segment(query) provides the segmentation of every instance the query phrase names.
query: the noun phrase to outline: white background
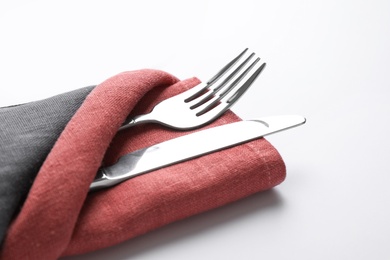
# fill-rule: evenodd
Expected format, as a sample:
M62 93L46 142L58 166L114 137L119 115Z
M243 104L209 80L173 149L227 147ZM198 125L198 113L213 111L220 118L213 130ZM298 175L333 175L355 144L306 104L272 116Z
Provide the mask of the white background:
M119 245L82 256L67 258L80 260L95 259L278 259L390 259L390 210L390 140L389 136L390 88L390 1L348 1L344 0L304 1L174 1L170 0L158 1L9 1L0 0L0 107L40 99L70 90L99 83L122 71L149 68L164 70L182 79L194 76L206 80L227 61L246 47L256 51L267 63L267 67L254 85L232 110L244 119L281 114L302 114L308 119L306 125L268 138L283 156L287 166L287 180L273 190L255 195L227 206L178 222Z

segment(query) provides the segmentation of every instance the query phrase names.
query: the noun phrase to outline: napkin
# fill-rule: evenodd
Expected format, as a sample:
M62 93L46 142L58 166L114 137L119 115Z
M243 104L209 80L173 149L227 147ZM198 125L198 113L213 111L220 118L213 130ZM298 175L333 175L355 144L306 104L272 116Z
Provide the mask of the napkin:
M27 194L36 175L44 160L67 123L80 106L93 87L91 86L55 96L47 99L14 106L0 108L0 244L1 244L8 226L13 216L17 214Z
M0 255L0 259L57 259L62 256L80 254L111 246L143 234L165 225L226 204L278 185L285 179L285 165L279 153L267 140L263 138L141 175L108 189L89 193L89 187L99 167L111 165L121 156L132 151L192 132L190 131L178 131L156 124L139 125L123 131L117 132L126 117L144 113L150 111L156 103L179 93L198 84L199 80L195 78L180 81L175 77L165 72L154 70L139 70L118 74L108 79L91 90L86 96L80 95L82 102L64 127L39 168L23 205L8 227ZM241 120L233 112L229 111L206 128Z

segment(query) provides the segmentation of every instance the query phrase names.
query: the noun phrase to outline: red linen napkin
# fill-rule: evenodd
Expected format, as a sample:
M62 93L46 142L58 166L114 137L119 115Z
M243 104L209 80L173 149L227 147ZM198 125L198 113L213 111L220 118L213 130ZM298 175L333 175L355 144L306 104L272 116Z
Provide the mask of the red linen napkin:
M116 75L97 86L88 96L65 128L46 159L35 180L21 211L13 222L9 229L0 255L2 259L56 259L64 255L80 254L110 246L132 238L172 222L221 206L260 191L267 190L281 183L285 177L285 164L277 151L266 139L261 139L148 173L134 178L109 189L88 193L90 184L100 166L113 164L121 155L166 140L189 133L170 129L156 124L143 124L118 133L116 132L129 113L134 115L147 112L158 102L194 86L200 82L196 78L180 81L165 72L150 70L140 70ZM229 111L209 127L224 124L240 120L236 115Z

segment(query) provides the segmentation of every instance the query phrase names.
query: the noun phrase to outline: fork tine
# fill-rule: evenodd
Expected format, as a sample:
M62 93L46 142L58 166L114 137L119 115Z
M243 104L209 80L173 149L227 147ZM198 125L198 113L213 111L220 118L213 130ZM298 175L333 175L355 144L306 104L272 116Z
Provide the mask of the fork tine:
M217 86L218 87L213 88L213 92L217 92L218 91L222 88L238 73L249 61L255 54L256 53L253 53L245 59L232 73L228 75L222 83Z
M228 99L227 99L226 103L235 103L245 92L251 85L256 79L260 74L265 67L267 63L263 63L253 74L232 96Z
M261 58L256 58L249 67L237 78L236 79L233 83L220 94L221 97L223 97L233 89L247 74L256 64L260 59Z
M200 106L208 101L231 80L238 72L242 70L242 69L250 60L255 54L256 53L253 53L248 57L231 73L226 77L224 78L220 84L214 84L215 86L211 88L208 92L203 95L200 95L190 101L196 102L196 103L190 106L190 110Z
M197 110L196 115L199 116L204 114L213 109L217 109L217 106L224 111L228 109L238 98L242 96L255 80L259 76L260 72L265 68L265 62L260 67L250 74L250 76L243 84L239 84L242 79L249 73L258 62L261 58L257 58L256 60L252 62L248 68L235 79L233 83L232 83L222 91L219 95L215 95L204 103L198 106L195 110ZM235 93L231 91L235 89ZM225 104L219 104L223 102Z
M260 59L261 58L258 58L254 61L253 61L251 65L242 73L228 86L219 94L219 98L217 99L221 99L233 89L245 76L256 64ZM214 90L215 95L219 90L221 90L223 86L221 87L217 87L215 92ZM254 54L253 52L252 55L248 57L248 58L245 62L245 63L251 59ZM241 70L242 66L240 66L239 70ZM229 80L231 79L230 77Z
M185 100L185 102L189 102L195 99L201 95L204 91L207 88L211 86L223 76L226 72L232 68L241 57L245 54L248 49L249 48L246 48L237 56L227 64L216 74L209 80L208 80L206 84L201 84L193 88L190 93L192 93Z
M248 49L247 47L244 51L243 51L236 57L226 65L215 75L209 80L207 82L208 85L210 85L214 83L216 81L222 76L238 61L245 53Z

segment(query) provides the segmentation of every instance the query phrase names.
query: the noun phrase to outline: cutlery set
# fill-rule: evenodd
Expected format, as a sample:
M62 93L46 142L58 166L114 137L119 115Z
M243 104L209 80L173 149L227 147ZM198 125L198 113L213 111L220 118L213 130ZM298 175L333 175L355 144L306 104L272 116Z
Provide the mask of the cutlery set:
M176 138L148 147L135 151L120 158L114 165L100 169L90 187L90 191L107 188L139 175L167 166L260 138L264 136L304 124L306 118L296 115L287 115L283 116L274 116L232 123L203 130ZM144 123L157 123L178 130L187 130L199 128L210 123L218 118L232 106L246 91L253 83L265 67L266 63L261 63L259 58L254 53L248 54L248 49L246 49L221 69L218 73L205 83L201 83L187 91L165 100L156 105L150 113L127 119L119 130L122 131L136 125Z

